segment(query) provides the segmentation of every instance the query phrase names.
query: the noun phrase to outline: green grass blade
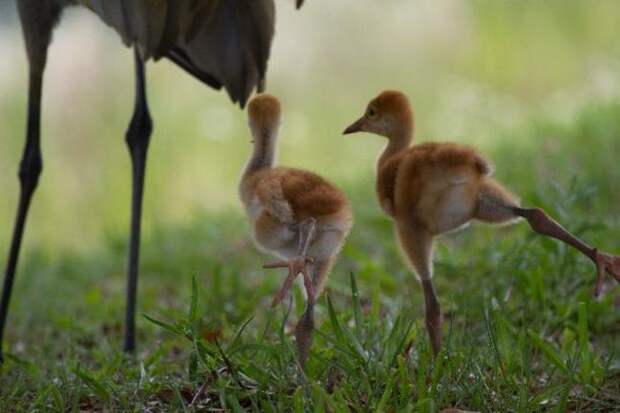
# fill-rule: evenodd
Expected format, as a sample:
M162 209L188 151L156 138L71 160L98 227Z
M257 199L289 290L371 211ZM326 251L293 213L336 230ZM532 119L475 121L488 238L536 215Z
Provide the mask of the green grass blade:
M351 351L361 364L366 365L366 359L364 350L361 344L345 326L340 323L337 316L331 300L328 294L327 298L329 318L333 329L339 342Z
M527 331L528 335L532 340L535 345L542 351L546 359L559 369L566 375L570 375L570 371L562 357L558 351L552 346L548 343L532 330L528 329Z
M244 322L237 330L235 334L230 342L227 347L227 351L229 352L237 346L241 337L241 336L246 328L254 318L253 316L249 316Z
M385 412L387 408L391 398L394 382L395 375L390 375L388 382L384 391L377 405L376 410L377 413L381 413Z
M188 320L193 324L197 317L197 309L198 293L196 277L197 276L193 275L191 281L191 295L190 306L188 316Z
M180 328L176 326L156 319L149 316L150 315L143 314L143 317L152 323L176 335L184 335L184 333Z
M405 345L407 344L407 339L409 338L414 322L412 318L405 328L401 335L400 339L395 347L392 355L389 359L389 367L394 365L399 354L403 353L405 349Z
M336 335L337 339L342 342L346 342L343 331L342 332L342 327L338 319L331 300L329 294L326 294L326 298L328 306L328 313L332 329Z
M301 386L298 386L295 391L293 395L293 409L295 413L304 413L303 389Z
M585 302L578 302L578 337L579 343L580 365L580 374L583 381L587 384L591 384L593 375L593 366L591 354L589 346L589 337L588 324L587 307Z
M234 394L229 392L227 396L226 397L227 405L233 413L245 413L246 411L240 404L238 399Z
M350 279L352 295L353 311L356 329L356 332L358 339L361 339L362 333L362 329L363 325L362 323L361 306L357 284L356 277L354 273L350 271Z
M100 399L108 401L110 397L110 392L106 386L100 381L94 378L85 372L77 368L73 370L73 371L91 390L95 392Z

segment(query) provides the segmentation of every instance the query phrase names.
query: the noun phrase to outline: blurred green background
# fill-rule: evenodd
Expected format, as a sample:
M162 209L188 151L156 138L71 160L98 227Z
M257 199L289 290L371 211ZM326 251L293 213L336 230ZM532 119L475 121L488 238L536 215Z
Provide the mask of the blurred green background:
M284 115L280 155L281 163L316 169L339 184L370 188L375 159L383 141L369 136L342 137L340 131L362 111L368 99L387 87L405 90L416 108L416 140L440 139L478 145L497 163L498 175L518 192L534 185L546 186L582 173L581 166L620 155L617 135L600 146L545 133L544 126L532 126L533 119L568 127L591 105L615 104L620 94L620 45L617 25L620 20L620 5L616 0L526 1L363 1L359 0L311 1L298 13L288 1L278 0L278 23L268 78L268 91L283 99ZM97 247L104 237L124 234L128 226L129 190L129 162L123 137L133 103L133 79L131 51L122 46L116 34L85 9L71 8L56 31L50 53L44 93L43 132L44 171L34 204L25 243L26 250L36 247L78 250ZM148 64L148 89L155 126L148 168L144 223L146 236L156 223L183 223L197 210L240 210L236 196L237 179L250 149L245 113L230 104L225 95L206 88L167 61ZM23 140L26 101L26 62L13 2L5 2L1 9L0 54L0 251L6 251L18 192L16 173ZM583 180L608 192L612 202L603 204L609 214L618 213L620 196L612 190L620 178L619 169L584 171ZM557 157L565 161L549 168L545 160ZM535 159L526 155L532 151L546 155Z

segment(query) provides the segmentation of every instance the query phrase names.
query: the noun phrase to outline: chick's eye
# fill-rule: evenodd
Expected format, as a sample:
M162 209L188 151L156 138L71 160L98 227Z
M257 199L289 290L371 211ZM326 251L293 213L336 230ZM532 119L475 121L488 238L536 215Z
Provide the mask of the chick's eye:
M376 114L375 110L373 108L369 108L367 114L371 118L375 116Z

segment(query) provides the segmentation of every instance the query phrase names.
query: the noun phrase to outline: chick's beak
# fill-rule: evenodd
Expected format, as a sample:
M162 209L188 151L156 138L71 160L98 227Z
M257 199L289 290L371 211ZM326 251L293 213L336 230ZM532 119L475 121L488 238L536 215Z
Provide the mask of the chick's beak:
M365 127L365 119L366 118L362 117L349 126L343 131L343 135L345 135L363 131Z

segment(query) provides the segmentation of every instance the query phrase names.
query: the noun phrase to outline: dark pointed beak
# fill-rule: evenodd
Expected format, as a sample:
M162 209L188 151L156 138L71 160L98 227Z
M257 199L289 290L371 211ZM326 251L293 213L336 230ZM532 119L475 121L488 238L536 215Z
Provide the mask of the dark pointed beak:
M362 117L349 126L343 131L343 135L351 134L354 133L359 132L364 130L365 123L365 119L366 118Z

